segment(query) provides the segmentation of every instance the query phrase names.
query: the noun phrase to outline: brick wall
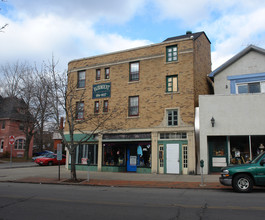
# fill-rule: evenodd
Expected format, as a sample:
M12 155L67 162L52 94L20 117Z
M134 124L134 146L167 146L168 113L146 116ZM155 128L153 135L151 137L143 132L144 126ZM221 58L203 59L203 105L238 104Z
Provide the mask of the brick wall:
M15 136L15 140L20 139L24 139L25 141L25 136L24 132L19 129L19 125L20 123L19 121L9 120L5 120L5 129L2 129L2 120L0 123L1 127L0 128L0 141L3 140L4 140L4 144L3 153L6 151L10 152L11 146L9 143L9 136ZM15 149L15 145L12 145L12 153L13 157L22 156L24 156L24 150L22 149ZM29 157L32 157L33 139L33 137L30 144L29 155Z
M100 101L100 113L102 113L103 105L103 100L109 100L109 115L112 110L117 109L120 111L118 116L108 121L105 127L118 129L141 129L148 128L165 127L165 110L169 108L178 108L180 117L179 126L193 126L194 122L194 107L198 105L198 95L208 93L208 87L206 79L206 75L210 72L210 44L205 35L201 35L197 40L185 39L181 41L167 42L134 49L78 60L71 61L68 66L69 78L69 85L76 85L77 81L77 70L86 70L86 88L72 91L79 96L84 95L83 100L85 104L85 115L93 115L94 107L94 101ZM103 99L92 99L92 85L111 82L111 97ZM128 117L128 100L129 96L139 96L139 116L135 117ZM178 84L179 92L170 94L166 93L166 76L171 75L178 75ZM129 82L129 63L133 61L140 61L140 72L139 81L135 82ZM178 44L178 62L166 63L166 46ZM102 78L106 67L110 67L110 80L104 80L96 81L96 69L101 69ZM90 123L81 125L80 128L84 130L92 130L94 126ZM68 128L66 124L66 132Z

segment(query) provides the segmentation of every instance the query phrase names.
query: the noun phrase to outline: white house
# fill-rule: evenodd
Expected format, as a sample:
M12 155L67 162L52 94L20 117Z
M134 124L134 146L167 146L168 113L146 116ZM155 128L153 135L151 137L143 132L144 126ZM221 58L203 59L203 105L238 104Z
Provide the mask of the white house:
M256 46L250 45L211 73L209 76L214 81L214 95L204 95L199 97L199 108L200 144L198 158L205 161L204 173L210 173L219 172L221 167L231 164L241 164L247 162L264 150L265 142L265 50Z

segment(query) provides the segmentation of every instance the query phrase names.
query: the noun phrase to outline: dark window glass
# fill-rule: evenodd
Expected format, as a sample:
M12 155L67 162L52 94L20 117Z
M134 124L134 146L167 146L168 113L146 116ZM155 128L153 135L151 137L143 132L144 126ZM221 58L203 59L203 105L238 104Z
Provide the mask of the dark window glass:
M99 101L95 101L94 109L94 113L99 113Z
M84 119L84 102L78 102L76 105L76 119Z
M130 70L129 81L138 81L139 79L139 62L133 62L135 63L130 63Z
M129 97L129 116L138 116L139 114L139 97L137 96L133 97Z
M176 110L169 110L168 113L168 126L177 126L178 124L178 111Z
M178 49L177 45L173 45L175 46L170 46L166 48L166 52L167 52L166 56L167 58L167 62L177 61L178 59Z
M100 69L97 69L96 72L96 80L100 80L100 77L101 73Z
M84 88L85 86L85 71L82 71L78 72L78 83L77 87L80 88Z
M110 68L105 68L105 79L109 79L110 77Z

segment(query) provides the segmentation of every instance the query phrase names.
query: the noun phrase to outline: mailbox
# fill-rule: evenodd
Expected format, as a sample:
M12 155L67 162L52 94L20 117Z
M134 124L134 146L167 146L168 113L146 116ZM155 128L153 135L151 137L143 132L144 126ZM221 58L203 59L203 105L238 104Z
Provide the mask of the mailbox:
M203 168L204 166L204 160L200 160L200 167Z

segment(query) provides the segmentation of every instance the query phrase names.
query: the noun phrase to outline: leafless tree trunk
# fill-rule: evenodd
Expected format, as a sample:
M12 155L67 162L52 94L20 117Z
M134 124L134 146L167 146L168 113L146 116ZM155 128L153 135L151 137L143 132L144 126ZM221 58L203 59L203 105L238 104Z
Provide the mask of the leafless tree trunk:
M85 99L85 90L76 90L76 84L73 80L73 77L66 78L66 74L56 72L56 64L53 59L50 65L50 71L53 76L53 88L52 92L53 96L54 118L64 143L67 148L71 158L71 179L75 181L77 180L76 169L75 165L76 163L76 147L83 143L87 143L95 134L104 131L111 130L115 130L115 127L108 128L105 123L113 119L124 111L124 109L114 109L106 114L96 114L88 113L88 111L84 111L84 117L80 120L77 119L77 114L79 110L77 103L83 102ZM62 109L64 113L66 126L68 130L64 130L64 129L60 127L60 121ZM78 140L73 139L76 132L83 134L83 138ZM90 130L89 133L86 133L80 128L85 125ZM70 137L70 141L67 141L65 137L64 132L68 133Z

